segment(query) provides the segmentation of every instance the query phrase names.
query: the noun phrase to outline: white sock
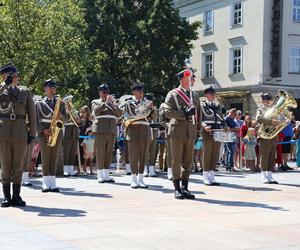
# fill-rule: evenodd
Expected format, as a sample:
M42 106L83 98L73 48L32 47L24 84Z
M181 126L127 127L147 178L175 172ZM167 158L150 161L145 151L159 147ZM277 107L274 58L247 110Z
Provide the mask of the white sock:
M172 168L168 168L167 171L167 175L169 180L171 180L173 176L172 172Z

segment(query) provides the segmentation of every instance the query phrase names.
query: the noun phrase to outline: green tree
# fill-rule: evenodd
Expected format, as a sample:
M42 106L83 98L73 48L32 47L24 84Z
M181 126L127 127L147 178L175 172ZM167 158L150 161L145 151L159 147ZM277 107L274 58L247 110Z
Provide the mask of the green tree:
M29 86L38 94L43 94L42 82L53 75L59 84L59 91L62 95L69 93L81 98L83 101L88 99L87 92L88 87L86 66L91 62L87 45L84 35L86 24L83 17L83 10L75 0L58 0L54 1L48 0L6 0L0 10L0 43L1 49L0 60L1 64L11 61L16 64L21 73L22 80L22 84Z
M100 72L93 72L93 68L89 68L92 74L89 78L91 82L91 89L93 89L99 84L104 81L110 84L113 92L119 96L125 93L130 93L130 84L137 79L145 83L146 90L154 93L159 99L163 99L166 94L177 82L175 75L182 67L186 58L189 57L192 48L191 41L197 38L197 31L200 25L198 22L191 24L184 18L180 17L178 10L173 7L171 0L139 0L134 1L120 0L83 0L83 6L85 9L85 19L88 26L86 34L91 51L101 51L104 55L103 60L99 61L101 70Z

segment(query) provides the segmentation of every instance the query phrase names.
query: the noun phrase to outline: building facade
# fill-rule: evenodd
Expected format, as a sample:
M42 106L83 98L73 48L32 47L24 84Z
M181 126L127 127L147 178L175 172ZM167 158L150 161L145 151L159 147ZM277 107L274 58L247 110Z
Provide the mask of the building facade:
M191 58L192 64L197 71L197 81L194 89L201 92L207 86L212 85L217 89L219 100L227 109L233 107L255 114L256 108L261 104L260 95L264 92L269 92L276 96L278 89L282 88L294 96L300 106L300 0L174 0L174 6L179 8L180 14L191 22L202 21L202 26L199 32L198 40L194 41L194 47ZM300 120L300 112L295 109L295 114Z

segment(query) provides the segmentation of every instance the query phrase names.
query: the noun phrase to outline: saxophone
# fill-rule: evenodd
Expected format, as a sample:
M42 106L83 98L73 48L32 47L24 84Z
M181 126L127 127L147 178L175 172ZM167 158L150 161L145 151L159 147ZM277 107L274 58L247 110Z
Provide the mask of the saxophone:
M287 109L290 108L297 108L297 103L295 99L289 94L286 91L282 90L278 90L278 94L279 98L274 106L268 109L265 113L264 118L269 120L273 120L274 119L279 121L278 125L277 126L271 125L261 124L258 129L258 134L261 138L268 139L273 139L281 130L287 126L292 119L292 113Z
M47 144L49 147L53 147L56 145L58 136L60 131L64 126L63 122L59 118L58 116L62 100L58 95L54 110L50 126L49 130L50 134L47 139Z

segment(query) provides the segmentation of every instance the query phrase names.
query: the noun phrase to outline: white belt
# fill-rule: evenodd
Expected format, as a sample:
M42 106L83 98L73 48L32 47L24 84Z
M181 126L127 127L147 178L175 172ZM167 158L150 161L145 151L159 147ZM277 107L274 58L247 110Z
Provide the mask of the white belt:
M214 121L203 121L204 123L209 124L214 124L216 122ZM221 124L221 122L219 121L217 121L217 124Z
M117 117L113 115L99 115L101 116L96 116L96 119L103 119L101 118L109 119L113 119L117 120Z
M51 123L53 121L50 119L42 119L41 122L46 123Z
M144 125L149 126L149 123L144 121L135 121L137 122L132 122L132 125Z
M70 122L68 123L63 124L66 126L74 125L74 123Z

